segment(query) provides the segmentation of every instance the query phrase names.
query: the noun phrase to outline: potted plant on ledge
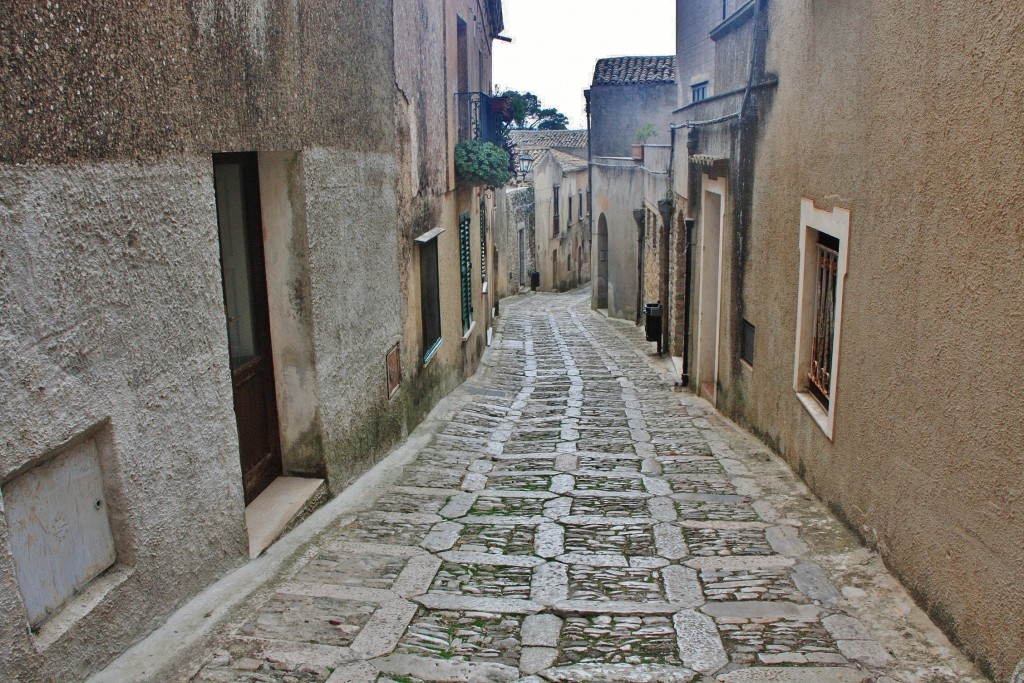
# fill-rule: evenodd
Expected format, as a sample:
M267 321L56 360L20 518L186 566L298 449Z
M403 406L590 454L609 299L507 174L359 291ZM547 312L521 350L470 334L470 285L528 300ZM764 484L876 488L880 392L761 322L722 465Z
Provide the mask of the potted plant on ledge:
M457 180L473 185L482 185L492 187L500 187L508 183L512 177L510 170L510 158L507 152L499 146L492 143L479 140L462 140L455 146L455 167Z
M656 135L656 130L653 124L647 123L636 132L635 137L635 142L632 146L632 160L638 163L642 163L644 158L644 152L643 148L646 140Z

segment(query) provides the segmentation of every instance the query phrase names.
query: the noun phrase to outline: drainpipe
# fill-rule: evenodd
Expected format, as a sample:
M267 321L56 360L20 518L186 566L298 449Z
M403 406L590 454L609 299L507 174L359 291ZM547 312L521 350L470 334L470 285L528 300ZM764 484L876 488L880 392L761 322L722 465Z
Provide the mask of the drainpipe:
M636 324L640 324L644 309L643 294L644 294L645 266L645 217L643 209L633 210L633 216L638 228L638 255L637 253L638 260L637 264L638 268L638 284L636 298Z
M669 350L671 356L670 345L670 308L669 294L670 288L669 278L670 268L670 241L672 221L672 203L667 200L660 200L657 204L662 221L661 244L659 255L660 259L659 288L659 297L662 304L662 349Z
M695 222L693 218L684 219L686 239L685 245L684 262L686 266L685 283L684 330L683 353L681 382L684 386L690 383L689 368L691 327L691 313L692 267L691 258L693 229Z

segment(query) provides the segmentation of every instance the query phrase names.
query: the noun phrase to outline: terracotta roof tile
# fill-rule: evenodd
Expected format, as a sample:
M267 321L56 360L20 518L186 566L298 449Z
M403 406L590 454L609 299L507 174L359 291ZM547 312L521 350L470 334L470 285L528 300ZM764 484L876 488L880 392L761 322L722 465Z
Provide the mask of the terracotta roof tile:
M512 144L519 150L534 150L547 149L555 147L562 148L586 148L588 143L588 131L582 130L509 130L509 138Z
M621 85L675 83L676 75L674 56L628 56L624 57L603 58L597 61L594 74L592 85Z

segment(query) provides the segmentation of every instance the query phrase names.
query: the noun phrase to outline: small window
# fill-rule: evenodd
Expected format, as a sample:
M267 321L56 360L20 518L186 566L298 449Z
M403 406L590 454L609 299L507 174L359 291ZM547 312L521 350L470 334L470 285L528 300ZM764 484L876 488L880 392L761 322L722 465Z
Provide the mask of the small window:
M691 86L691 102L698 102L707 98L708 94L707 89L708 85L708 81L703 81L703 82L695 84Z
M581 190L578 194L578 214L581 219L584 215L583 193Z
M754 360L754 352L755 326L748 321L744 319L742 323L741 359L748 364L753 366Z
M572 226L573 222L573 204L571 194L567 198L567 224Z
M423 363L428 362L442 343L438 271L438 235L443 231L439 227L416 239L419 246L421 321L423 340Z
M553 234L558 234L560 230L560 218L559 214L560 206L559 196L560 186L553 186Z

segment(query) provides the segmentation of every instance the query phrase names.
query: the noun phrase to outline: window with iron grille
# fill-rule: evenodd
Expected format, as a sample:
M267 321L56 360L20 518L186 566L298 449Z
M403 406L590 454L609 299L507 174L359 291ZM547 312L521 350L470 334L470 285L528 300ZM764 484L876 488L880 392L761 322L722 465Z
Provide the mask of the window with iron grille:
M811 346L810 367L808 373L808 389L827 410L829 406L835 321L835 299L839 245L839 241L832 236L818 232L815 250L813 320Z
M470 211L465 211L460 215L459 228L460 263L461 301L462 327L464 334L468 332L472 323L473 310L472 303L472 289L470 231Z
M560 186L553 186L553 234L558 234L560 230L559 202L559 198Z
M801 205L800 278L794 376L794 388L800 401L827 436L832 439L836 407L837 379L841 333L843 292L847 263L850 211L840 207L829 210L819 209L811 199L803 199Z

